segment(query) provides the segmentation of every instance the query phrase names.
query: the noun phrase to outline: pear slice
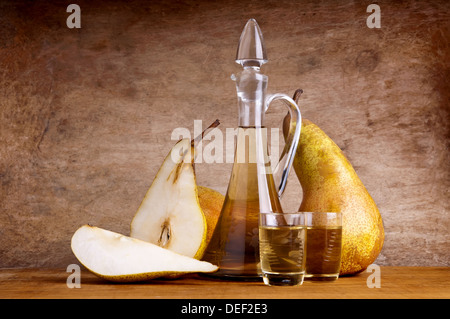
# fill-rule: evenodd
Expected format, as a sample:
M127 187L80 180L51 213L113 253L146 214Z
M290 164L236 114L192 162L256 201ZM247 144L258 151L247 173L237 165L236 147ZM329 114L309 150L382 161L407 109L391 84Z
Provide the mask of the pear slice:
M165 159L144 198L131 223L131 237L143 240L186 256L198 259L202 257L207 245L207 224L205 216L200 206L193 162L195 149L189 139L182 139L176 143Z
M201 272L212 272L217 271L218 267L206 262L178 254L150 243L122 235L118 233L88 225L84 225L77 230L72 237L71 246L73 252L79 261L89 270L98 276L111 281L122 282L130 282L147 280L165 276L176 276L188 273Z

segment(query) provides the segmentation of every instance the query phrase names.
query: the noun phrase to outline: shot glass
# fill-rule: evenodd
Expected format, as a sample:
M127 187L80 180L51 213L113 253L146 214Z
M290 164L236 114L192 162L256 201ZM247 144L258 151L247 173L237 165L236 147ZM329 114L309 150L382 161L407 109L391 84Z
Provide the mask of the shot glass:
M270 286L297 286L303 283L305 271L305 245L306 233L305 218L303 213L266 213L262 212L260 215L259 232L260 260L261 270L264 283Z
M305 280L322 281L333 281L338 279L340 269L342 245L342 214L339 212L304 212L306 225L306 263Z

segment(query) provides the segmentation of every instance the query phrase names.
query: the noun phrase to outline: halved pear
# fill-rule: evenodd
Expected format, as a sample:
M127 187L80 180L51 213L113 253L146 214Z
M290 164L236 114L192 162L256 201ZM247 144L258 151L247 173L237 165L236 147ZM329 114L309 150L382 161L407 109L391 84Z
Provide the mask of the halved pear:
M189 139L183 139L176 143L165 159L144 198L131 223L131 237L143 240L186 256L198 259L202 257L207 245L207 222L199 202L195 173L193 164L194 156L194 147Z
M165 276L176 276L188 273L203 272L214 272L219 268L212 264L182 255L141 240L122 235L118 233L88 225L84 225L77 230L72 237L71 246L73 252L79 261L89 270L100 277L111 281L122 282L130 282L147 280Z

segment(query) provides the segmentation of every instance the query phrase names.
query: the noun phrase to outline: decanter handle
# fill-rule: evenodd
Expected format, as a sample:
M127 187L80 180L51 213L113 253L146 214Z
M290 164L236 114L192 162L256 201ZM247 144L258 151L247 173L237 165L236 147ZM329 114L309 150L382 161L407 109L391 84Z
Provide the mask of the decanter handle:
M290 122L289 133L285 141L285 146L280 157L280 158L273 171L273 175L275 183L278 187L278 195L280 199L286 187L289 172L292 166L292 165L299 141L302 121L300 109L294 100L285 94L277 93L266 96L265 111L267 111L268 107L273 101L280 100L287 106L290 116Z

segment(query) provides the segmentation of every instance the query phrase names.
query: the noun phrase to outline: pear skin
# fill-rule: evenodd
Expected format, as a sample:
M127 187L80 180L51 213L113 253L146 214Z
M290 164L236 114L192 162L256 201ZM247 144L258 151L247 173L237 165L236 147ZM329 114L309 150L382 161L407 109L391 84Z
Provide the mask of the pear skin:
M343 224L343 242L340 275L349 275L363 271L376 259L382 248L384 240L384 230L381 215L375 203L348 160L340 148L316 125L305 118L302 122L301 135L293 165L297 176L303 189L303 199L300 206L300 211L337 212L342 212Z
M197 185L198 197L200 206L205 216L207 225L206 244L207 245L211 238L218 221L221 211L224 202L225 196L218 192L210 188L203 186Z

